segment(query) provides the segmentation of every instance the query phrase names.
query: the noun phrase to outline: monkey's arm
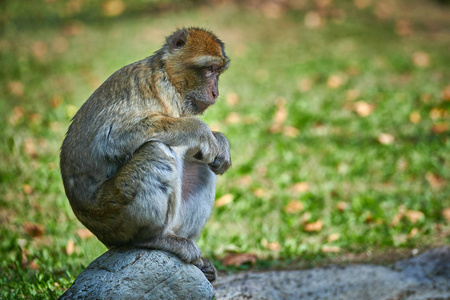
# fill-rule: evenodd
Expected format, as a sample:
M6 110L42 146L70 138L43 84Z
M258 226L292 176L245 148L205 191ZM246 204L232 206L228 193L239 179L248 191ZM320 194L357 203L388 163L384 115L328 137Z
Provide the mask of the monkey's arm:
M219 149L219 145L211 130L202 120L192 117L173 117L156 114L136 113L125 117L121 122L105 124L96 137L97 143L97 151L102 154L111 159L119 159L130 156L141 146L145 143L151 141L159 141L171 146L184 146L191 150L193 155L199 151L203 154L201 160L206 163L211 163L218 155Z

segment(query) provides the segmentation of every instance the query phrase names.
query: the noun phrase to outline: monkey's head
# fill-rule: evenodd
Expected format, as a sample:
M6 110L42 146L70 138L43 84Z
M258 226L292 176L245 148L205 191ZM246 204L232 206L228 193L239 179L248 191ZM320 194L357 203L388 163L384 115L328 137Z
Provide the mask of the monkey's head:
M230 62L224 51L224 44L211 32L197 28L183 28L175 32L167 38L166 43L164 47L165 51L163 58L166 64L166 71L170 77L170 81L181 95L183 99L182 107L184 115L193 115L200 114L211 105L215 103L219 94L218 81L220 74L228 68Z

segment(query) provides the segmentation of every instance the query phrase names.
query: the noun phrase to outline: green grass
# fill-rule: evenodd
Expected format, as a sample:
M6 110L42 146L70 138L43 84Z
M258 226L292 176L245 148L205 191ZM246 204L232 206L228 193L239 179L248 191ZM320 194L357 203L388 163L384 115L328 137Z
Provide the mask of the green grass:
M230 69L220 79L221 96L217 104L208 110L203 119L227 135L232 145L233 167L218 181L217 198L231 193L232 202L216 208L198 243L205 256L213 258L220 271L236 270L221 264L221 259L229 253L254 253L259 259L257 266L312 266L353 254L385 253L405 249L422 249L450 243L450 225L441 212L450 206L450 102L442 99L442 90L450 84L450 22L448 18L450 7L423 0L394 2L392 13L386 18L376 17L377 4L358 11L351 2L337 1L321 11L327 21L319 29L305 26L305 14L316 9L311 3L300 10L288 10L276 19L265 16L262 8L240 7L230 4L219 6L185 4L128 0L126 10L116 18L103 16L101 2L82 3L79 11L75 10L77 1L33 2L3 1L0 24L0 299L45 299L58 297L90 262L107 249L94 237L81 239L76 230L84 227L74 217L64 193L59 171L59 149L72 116L99 84L120 67L150 55L162 45L164 37L179 26L200 26L214 30L227 45L226 50L232 61ZM282 102L287 115L279 121L282 127L298 129L287 133L271 131L276 112L281 113ZM409 36L399 36L396 32L397 20L410 20L413 30ZM354 109L363 100L374 108L367 117L360 117ZM413 55L423 51L430 61L423 66L414 63ZM304 224L322 220L323 227L319 231L307 232ZM286 206L292 201L302 201L303 210L287 213ZM381 144L378 139L383 132L395 137L391 144ZM308 182L308 191L297 192L291 187L300 182ZM34 238L28 229L30 223L40 225ZM324 246L340 247L338 253L322 252ZM422 213L417 221L406 216L410 211ZM328 81L333 74L342 81L334 86ZM74 241L73 254L65 253L69 241ZM409 120L412 112L421 116L415 124ZM237 104L229 103L233 93L237 95ZM332 242L327 239L336 233L340 237ZM396 224L391 224L399 216L405 216ZM345 210L337 209L344 202Z

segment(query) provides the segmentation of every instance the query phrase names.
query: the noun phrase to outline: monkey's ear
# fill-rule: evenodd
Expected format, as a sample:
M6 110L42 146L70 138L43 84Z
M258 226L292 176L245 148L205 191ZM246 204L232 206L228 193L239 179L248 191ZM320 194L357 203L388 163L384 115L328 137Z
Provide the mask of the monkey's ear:
M172 35L167 38L167 43L169 46L170 50L179 49L183 47L186 43L188 39L189 35L188 30L184 28L179 30L178 30L172 34Z

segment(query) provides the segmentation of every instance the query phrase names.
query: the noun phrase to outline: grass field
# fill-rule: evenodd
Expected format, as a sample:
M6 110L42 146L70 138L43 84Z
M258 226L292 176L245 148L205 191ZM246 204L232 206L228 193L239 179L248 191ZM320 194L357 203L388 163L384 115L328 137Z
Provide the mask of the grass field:
M219 179L215 209L198 243L205 256L212 258L219 270L225 272L253 267L309 267L353 257L371 258L384 253L410 252L450 243L450 6L426 0L284 1L247 1L239 6L229 1L193 2L172 1L19 1L7 0L0 3L0 245L0 299L49 299L58 297L90 262L107 249L76 220L65 196L59 170L59 149L72 116L93 91L114 71L125 65L150 55L162 45L165 36L178 27L194 25L211 29L226 43L226 50L232 61L230 68L221 78L219 102L201 117L213 128L226 134L232 145L233 167Z

